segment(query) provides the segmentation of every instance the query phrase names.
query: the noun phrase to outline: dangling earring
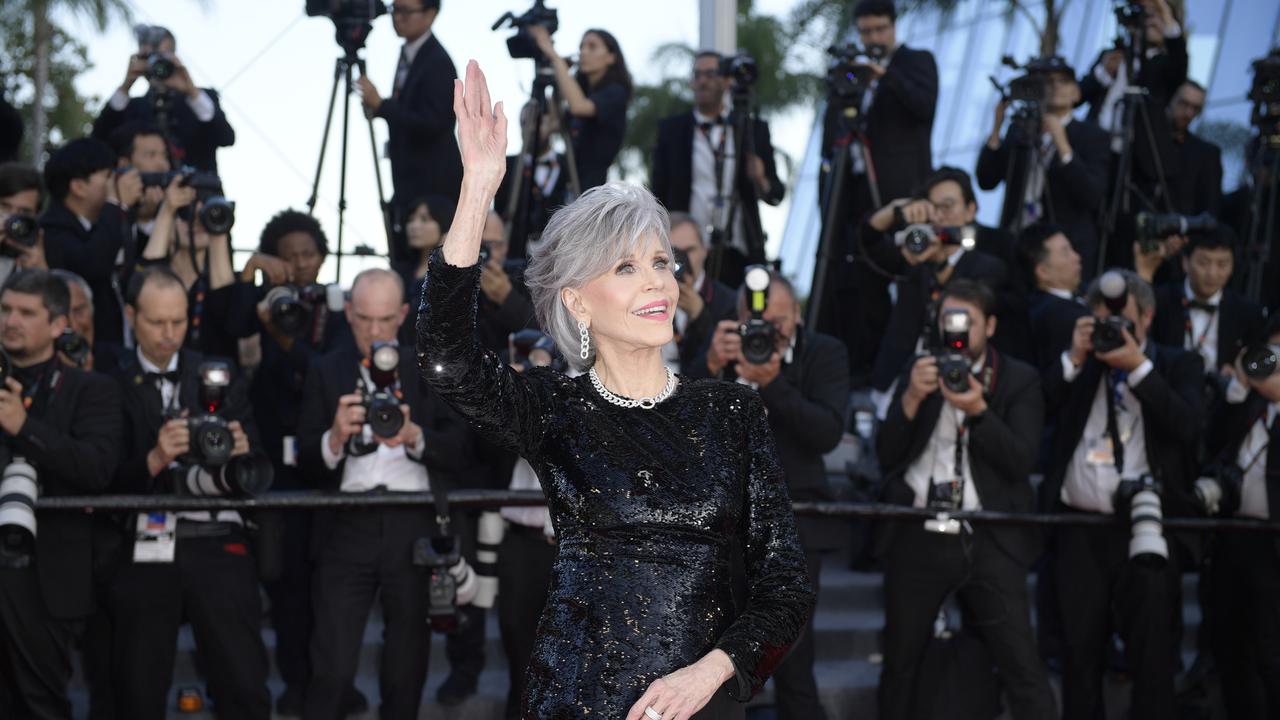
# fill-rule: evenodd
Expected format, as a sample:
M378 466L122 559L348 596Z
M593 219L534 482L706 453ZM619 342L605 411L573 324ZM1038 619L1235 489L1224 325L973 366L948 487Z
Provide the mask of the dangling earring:
M578 321L577 325L579 330L581 345L580 356L582 360L588 360L590 353L590 337L587 324L583 321Z

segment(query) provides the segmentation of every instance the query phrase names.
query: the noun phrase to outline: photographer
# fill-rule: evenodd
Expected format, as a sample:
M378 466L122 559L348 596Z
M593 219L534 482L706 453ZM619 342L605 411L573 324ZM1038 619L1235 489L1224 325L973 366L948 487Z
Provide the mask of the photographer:
M157 126L131 122L123 125L112 133L111 144L116 154L117 172L124 172L134 168L141 173L168 173L171 169L167 146L163 133ZM153 230L157 213L164 196L164 186L145 186L142 197L132 218L133 228L125 247L129 262L121 261L120 265L129 266L136 257L139 248L145 245Z
M387 270L365 270L355 278L345 312L355 338L355 348L340 349L310 363L298 428L300 471L325 490L355 493L442 491L454 483L451 474L466 470L472 462L468 430L419 379L414 355L393 345L408 310L399 276ZM418 507L399 509L350 509L317 513L314 518L312 587L315 624L311 645L312 676L302 716L308 720L342 717L342 701L355 676L370 608L376 594L381 600L386 635L381 660L382 718L417 718L430 653L430 633L423 623L428 616L428 571L411 563L415 541L432 535L431 511ZM389 397L399 403L400 427L384 426L394 415L370 408L376 400L386 406ZM378 365L391 355L390 368Z
M750 118L753 152L747 156L745 171L738 173L736 152L740 146L734 135L737 120L726 106L726 95L734 80L724 73L724 58L714 51L701 51L694 57L691 84L695 104L691 110L663 119L659 124L650 184L656 197L668 210L689 213L703 230L714 233L709 245L722 247L718 280L730 286L740 286L744 267L765 262L764 246L752 247L743 227L759 225L759 201L775 206L784 198L785 186L778 177L768 125L758 118ZM729 208L734 208L733 227L727 227ZM750 224L743 220L743 213L752 216Z
M1088 314L1088 310L1080 303L1076 294L1080 285L1082 270L1081 258L1060 226L1044 223L1036 223L1024 229L1018 239L1018 258L1031 290L1027 297L1027 314L1032 332L1031 341L1035 351L1036 366L1043 372L1059 362L1063 351L1068 350L1073 328L1080 317Z
M297 437L304 383L311 362L334 349L354 346L351 331L342 312L331 312L322 298L296 299L291 304L266 296L273 291L265 288L254 310L260 338L261 358L253 377L249 395L262 443L274 469L273 489L285 491L305 490L313 486L299 471ZM280 560L278 577L264 578L263 584L269 596L272 624L276 632L275 658L285 688L276 705L278 714L300 715L310 672L309 646L312 627L310 550L312 526L310 513L284 512L258 518L263 523L273 522L277 525ZM241 281L251 282L255 270L262 269L269 284L278 286L287 282L301 289L316 288L318 273L329 251L325 234L316 219L296 210L284 210L274 215L261 232L259 249L241 272ZM344 708L353 714L367 710L367 702L353 687ZM298 328L282 328L276 321L296 321ZM285 307L293 314L283 318Z
M737 317L737 294L732 288L717 280L708 277L705 271L708 249L700 226L691 215L673 211L670 215L670 244L681 267L677 272L679 292L675 317L675 336L671 347L664 350L664 360L684 373L689 373L707 350L707 345L719 322Z
M941 512L981 509L1029 513L1036 503L1027 478L1035 463L1044 409L1038 374L1033 367L999 353L988 344L997 327L995 294L987 287L971 280L957 280L947 287L940 302L939 327L952 354L941 358L927 354L911 361L877 438L877 453L886 476L885 501L897 504L935 508ZM985 643L1002 675L1013 718L1057 718L1056 703L1033 639L1027 590L1027 571L1040 553L1040 535L1032 526L970 526L961 522L950 528L931 528L916 521L888 525L881 539L885 560L885 660L879 688L879 713L884 718L911 717L914 697L930 697L932 688L919 688L917 681L939 609L952 592L975 622L973 630Z
M421 300L421 291L426 278L428 258L442 244L451 224L454 211L453 201L441 196L430 196L407 202L408 213L405 225L405 234L410 256L402 262L392 262L392 269L399 274L406 289L406 300L411 308L417 309ZM409 344L414 337L413 323L405 323L401 328L401 340Z
M494 199L495 210L511 225L510 240L514 257L527 257L529 241L539 238L552 214L570 200L569 176L566 155L556 152L550 143L551 135L561 132L558 117L550 108L538 118L536 102L531 101L522 108L520 118L522 136L528 141L531 136L533 121L538 119L538 135L534 151L523 156L523 179L516 171L520 157L513 155L508 156L506 173ZM511 212L511 192L525 192L529 194L516 198L515 210Z
M167 140L173 162L213 173L217 173L216 148L232 146L235 134L220 106L216 91L195 86L188 70L175 54L175 39L171 32L163 27L140 25L133 28L138 42L138 53L130 57L124 82L110 98L94 123L92 137L108 142L116 130L127 123L149 124L159 127ZM130 98L130 93L136 82L143 77L147 78L150 87L144 96Z
M357 82L366 115L385 119L388 131L386 154L390 160L394 197L392 203L397 230L407 219L411 210L407 205L413 199L432 194L455 199L461 186L462 166L454 131L456 120L453 109L453 82L458 77L452 60L432 30L441 8L441 0L396 0L389 8L396 35L404 40L390 94L384 97L367 76L361 75ZM412 253L403 244L403 238L397 236L390 249L392 260L399 262L407 260Z
M45 250L50 267L64 268L84 278L89 284L97 301L95 312L95 356L100 360L116 354L125 346L126 331L122 293L123 289L116 271L116 261L131 230L130 209L142 200L144 192L139 171L132 169L117 174L115 153L99 140L85 138L71 141L52 154L44 169L45 181L52 201L40 220L45 236Z
M1137 75L1129 79L1126 52L1138 52L1131 48L1127 50L1118 42L1118 47L1102 51L1086 76L1080 79L1081 96L1079 102L1090 104L1087 121L1101 128L1112 137L1111 149L1118 151L1118 136L1122 129L1123 106L1121 100L1130 86L1144 88L1150 95L1149 106L1157 110L1164 107L1187 76L1188 60L1186 41L1181 26L1175 17L1167 0L1139 0L1127 2L1128 10L1134 22L1138 22L1145 46L1145 53L1136 60Z
M863 0L854 5L853 18L861 46L878 61L857 63L854 67L869 75L869 86L854 100L860 103L855 109L862 125L853 132L841 127L842 104L829 97L823 127L823 160L820 178L820 206L836 203L835 234L822 309L815 330L837 336L849 347L856 376L871 372L884 328L866 323L862 318L887 313L889 304L887 282L859 255L857 231L867 216L890 199L910 196L929 174L933 165L931 139L938 94L937 64L931 52L900 45L896 35L896 11L892 0ZM835 153L849 153L840 197L830 197L834 183Z
M15 269L30 268L46 268L43 234L36 219L43 201L44 187L40 172L29 165L13 162L0 163L0 285Z
M881 273L892 273L897 283L897 301L892 307L870 378L882 413L892 395L892 388L907 360L922 349L932 347L936 339L936 307L942 291L952 279L967 278L983 282L994 290L1004 289L1008 270L1002 261L985 253L967 248L961 238L953 235L972 223L977 208L967 173L950 168L943 168L926 178L921 195L896 199L874 213L861 228L860 235L867 257ZM928 243L916 251L909 242L897 243L898 230L905 233L910 225L929 225ZM978 236L1003 237L996 230L975 227ZM988 246L1008 241L983 241ZM940 234L935 228L951 228Z
M975 174L980 188L991 191L1002 183L1006 183L1000 226L1008 230L1019 230L1041 220L1061 225L1082 259L1085 278L1091 277L1096 268L1099 239L1096 217L1104 199L1108 158L1106 135L1093 125L1073 121L1072 110L1081 95L1071 67L1059 56L1033 59L1026 67L1028 82L1041 81L1044 85L1044 99L1039 108L1040 121L1036 134L1030 134L1024 123L1012 122L1001 138L1008 103L1002 100L996 104L994 123L987 141L979 153Z
M822 458L839 444L845 424L845 411L850 392L846 350L837 339L807 330L800 323L800 307L792 285L781 275L769 270L764 311L755 315L748 311L748 297L753 290L744 285L738 296L738 320L720 321L703 359L688 370L691 377L717 377L755 386L762 398L777 445L778 456L787 479L789 496L796 501L829 501L834 499ZM776 687L779 719L824 718L824 712L819 702L814 673L815 647L813 617L773 675ZM795 522L805 554L810 584L818 592L822 555L847 543L847 525L818 518L798 517ZM771 335L773 352L766 357L753 357L750 353L758 349ZM744 339L739 323L756 328ZM751 272L765 272L758 266L748 271L748 283L752 283Z
M270 714L267 655L261 637L262 610L259 596L257 567L242 517L235 511L142 513L126 523L124 546L132 558L120 562L111 592L113 689L119 718L165 718L180 626L190 621L198 655L220 718L268 718ZM244 382L230 374L231 363L223 361L219 371L208 371L210 357L182 347L187 327L187 295L181 280L165 267L153 267L134 274L127 292L128 311L137 341L136 353L124 356L115 377L121 392L125 427L125 457L116 476L115 491L126 494L214 494L197 477L223 479L251 472L260 485L265 461L258 442ZM191 421L216 411L224 435L214 439ZM215 461L214 451L230 438L229 460ZM251 486L247 480L235 480L231 487ZM237 494L252 494L246 487Z
M1190 216L1206 213L1216 216L1221 214L1223 207L1222 181L1223 173L1221 150L1219 146L1191 132L1189 127L1203 112L1206 99L1206 89L1191 79L1180 84L1165 109L1166 124L1157 132L1157 141L1170 195L1169 200L1173 211ZM1149 150L1139 146L1136 151L1149 154Z
M64 269L55 269L50 272L67 284L69 292L68 328L62 337L70 333L74 333L84 340L86 350L81 357L73 357L55 343L55 348L58 352L60 361L68 365L91 371L110 372L114 369L114 364L95 368L94 358L92 351L94 336L94 311L92 291L84 279Z
M620 151L627 124L627 107L633 93L633 83L618 41L610 32L596 28L587 30L580 41L576 75L571 75L566 60L556 52L550 35L543 25L533 24L528 29L542 55L550 64L555 75L558 94L566 103L569 116L568 123L581 193L606 182L608 171Z
M1064 718L1094 718L1104 716L1103 688L1112 632L1118 630L1133 679L1131 715L1136 718L1175 717L1174 682L1181 613L1179 558L1177 543L1151 534L1151 522L1134 522L1150 516L1152 502L1167 516L1190 514L1195 506L1191 493L1201 414L1202 361L1196 354L1155 344L1148 334L1156 308L1152 287L1130 271L1112 269L1092 282L1085 301L1094 314L1077 319L1069 349L1043 374L1047 415L1057 420L1055 445L1040 494L1045 511L1092 513L1117 517L1112 529L1064 526L1056 530L1054 563L1064 634ZM1135 503L1140 491L1145 497L1141 516Z
M1208 612L1212 612L1214 649L1227 715L1231 720L1274 717L1280 710L1280 649L1277 616L1280 606L1280 576L1275 538L1251 533L1224 531L1214 535L1210 563ZM1275 515L1271 498L1280 496L1276 481L1280 476L1280 423L1276 419L1280 409L1280 373L1264 366L1247 370L1241 361L1229 367L1239 393L1220 406L1211 424L1208 443L1214 462L1203 472L1219 486L1220 504L1208 513L1271 520ZM1264 353L1272 356L1280 349L1280 316L1272 316L1259 332L1251 336Z
M68 296L65 283L43 270L24 270L9 276L0 295L0 337L13 369L0 392L0 425L6 476L21 457L33 468L39 495L49 497L101 494L107 490L119 459L122 430L117 389L108 379L65 366L55 358L54 341L67 326ZM5 542L0 564L0 646L6 671L0 674L0 714L9 717L72 718L67 690L72 676L72 652L81 624L94 611L92 517L86 513L38 512L33 516L33 537L22 543L16 525L4 525ZM30 503L34 503L37 494L33 487ZM6 501L19 504L16 494Z

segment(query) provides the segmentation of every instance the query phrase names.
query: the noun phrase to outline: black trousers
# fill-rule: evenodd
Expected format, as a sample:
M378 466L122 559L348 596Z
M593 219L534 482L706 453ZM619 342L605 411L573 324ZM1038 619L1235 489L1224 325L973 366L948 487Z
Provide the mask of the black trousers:
M344 510L334 514L318 552L312 579L315 625L311 645L312 678L308 686L303 716L308 720L340 720L343 716L343 701L357 671L366 623L376 594L380 598L384 627L379 679L381 700L379 715L384 720L417 719L427 672L431 633L426 621L429 604L427 571L411 564L414 540L430 535L431 521L425 508L406 509Z
M1208 590L1212 600L1210 607L1216 611L1213 638L1228 718L1257 720L1280 718L1280 559L1273 538L1268 535L1226 532L1218 534L1213 555L1213 572Z
M275 654L278 671L286 686L304 691L310 678L310 642L313 623L310 548L312 529L310 512L283 512L274 519L281 524L279 536L279 576L262 584L270 599L270 616L276 636Z
M1058 715L1047 672L1037 652L1030 622L1029 600L1026 586L1027 570L994 543L981 527L971 534L946 535L927 532L919 521L900 523L888 552L884 582L886 611L884 638L884 660L879 689L879 717L894 720L913 717L913 698L932 696L932 689L919 687L919 671L933 632L934 619L948 595L955 593L974 631L987 647L1000 671L1013 718L1040 720Z
M537 628L548 594L552 570L557 552L556 546L548 542L541 528L530 528L509 522L499 551L498 562L499 593L497 603L500 634L507 660L510 680L505 713L506 720L515 720L519 715L526 682L526 672L533 651Z
M33 565L23 569L0 568L0 717L40 720L71 720L71 707L67 692L72 673L72 653L80 622L51 618L46 608Z
M777 667L772 677L775 682L777 714L779 720L824 720L826 715L819 698L814 671L816 648L814 632L814 614L810 615L809 620L784 661ZM822 553L807 548L805 552L808 576L815 593L819 593Z
M1057 531L1055 565L1064 637L1063 658L1063 716L1068 720L1093 720L1104 717L1103 681L1113 632L1118 632L1124 643L1127 663L1133 675L1130 716L1135 720L1172 718L1176 716L1174 683L1181 611L1180 580L1175 548L1170 541L1170 560L1162 566L1154 567L1128 560L1129 528L1118 523L1115 528L1063 527Z
M197 652L218 717L230 720L268 719L272 703L267 685L268 659L261 632L263 618L255 558L249 550L245 534L239 526L230 525L225 535L213 537L179 537L173 563L126 563L119 569L111 592L113 679L118 718L163 720L166 716L168 691L172 682L179 629L184 622L191 622Z

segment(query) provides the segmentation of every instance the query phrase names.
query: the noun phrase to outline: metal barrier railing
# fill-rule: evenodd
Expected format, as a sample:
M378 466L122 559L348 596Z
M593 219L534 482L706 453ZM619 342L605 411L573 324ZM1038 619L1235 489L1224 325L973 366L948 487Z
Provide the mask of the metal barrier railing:
M431 493L327 493L316 491L282 491L251 498L199 497L168 495L113 495L39 498L37 510L92 513L97 512L253 510L299 510L428 506L434 501ZM1122 522L1114 516L1085 513L1015 513L984 510L951 512L949 518L976 523L1018 525L1115 527ZM877 503L795 501L792 506L798 515L838 518L873 518L903 520L936 518L938 514L935 510ZM460 509L494 509L504 506L536 506L546 504L543 496L539 491L459 490L448 493L449 506ZM1235 518L1165 517L1165 529L1188 531L1233 530L1280 532L1280 522Z

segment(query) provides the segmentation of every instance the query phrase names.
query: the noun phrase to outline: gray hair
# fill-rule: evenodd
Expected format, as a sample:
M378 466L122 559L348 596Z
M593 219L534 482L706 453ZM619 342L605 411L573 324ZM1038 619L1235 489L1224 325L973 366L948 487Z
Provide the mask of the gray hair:
M580 336L576 320L564 303L561 291L566 288L580 288L609 270L621 260L637 252L648 237L656 236L666 252L670 254L668 213L646 188L613 181L591 189L552 216L542 235L542 248L529 262L525 276L540 327L552 337L561 353L574 369L584 370L596 362L596 348L593 342L585 360L580 357Z
M1152 287L1148 282L1131 270L1115 268L1106 271L1119 273L1125 280L1127 294L1134 297L1139 314L1156 308L1155 294ZM1091 282L1085 294L1085 302L1088 307L1092 308L1104 302L1100 286L1101 277L1107 273L1103 273Z
M670 221L670 230L673 231L677 228L687 224L693 226L696 235L700 244L706 247L706 239L704 235L703 229L692 215L688 213L679 211L669 213Z
M66 269L57 268L49 271L55 276L61 279L68 284L69 289L73 285L79 288L85 296L88 302L92 305L93 301L93 292L86 280L79 275Z

